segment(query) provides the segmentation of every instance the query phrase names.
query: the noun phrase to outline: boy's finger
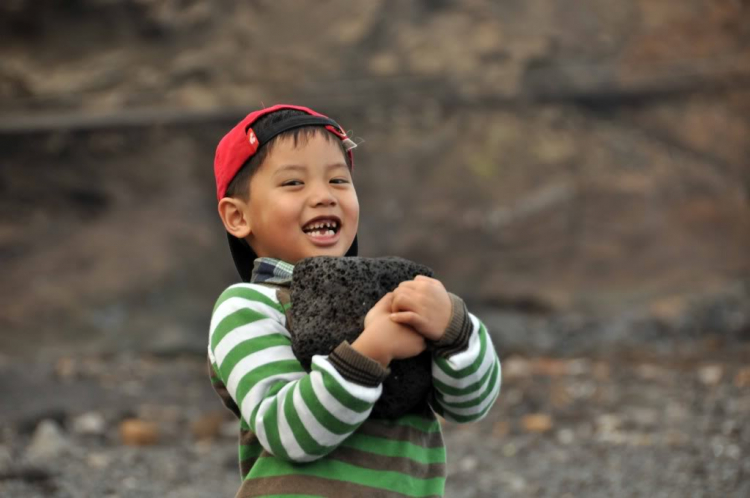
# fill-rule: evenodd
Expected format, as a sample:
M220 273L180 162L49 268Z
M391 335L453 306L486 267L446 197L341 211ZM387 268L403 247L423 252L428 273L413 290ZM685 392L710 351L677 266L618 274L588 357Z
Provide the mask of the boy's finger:
M397 312L390 315L391 320L397 323L404 325L409 325L416 329L423 325L425 321L421 316L416 313L412 312Z
M401 311L417 311L417 304L413 296L406 292L405 292L394 295L391 308L396 312Z

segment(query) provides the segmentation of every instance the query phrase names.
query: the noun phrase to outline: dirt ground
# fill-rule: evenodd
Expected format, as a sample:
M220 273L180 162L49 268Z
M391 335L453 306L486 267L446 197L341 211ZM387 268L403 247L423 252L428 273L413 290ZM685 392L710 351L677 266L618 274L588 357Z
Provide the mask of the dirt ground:
M642 351L628 354L557 357L512 355L503 357L503 388L499 401L483 421L468 425L444 424L449 460L448 497L596 497L607 496L694 497L742 497L750 495L750 371L748 346L711 352L711 338L694 348L705 353L669 359ZM197 356L118 355L53 358L21 364L6 356L0 357L0 388L4 394L0 418L5 421L0 438L0 495L7 497L185 497L232 496L238 484L236 425L209 387L203 359Z

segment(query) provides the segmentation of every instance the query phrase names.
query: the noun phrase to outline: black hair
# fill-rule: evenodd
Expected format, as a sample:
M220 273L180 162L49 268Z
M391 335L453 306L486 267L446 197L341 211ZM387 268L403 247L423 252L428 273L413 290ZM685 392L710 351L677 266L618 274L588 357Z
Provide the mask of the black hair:
M321 132L328 140L334 141L340 146L348 168L352 168L351 159L340 139L320 126L303 126L305 127L294 128L281 133L262 146L251 158L246 161L228 185L225 197L237 197L247 201L249 197L249 190L250 180L271 151L277 140L287 137L291 137L296 148L300 140L306 141ZM282 109L263 116L253 123L252 127L256 134L261 134L270 127L293 116L308 115L303 111L292 109Z

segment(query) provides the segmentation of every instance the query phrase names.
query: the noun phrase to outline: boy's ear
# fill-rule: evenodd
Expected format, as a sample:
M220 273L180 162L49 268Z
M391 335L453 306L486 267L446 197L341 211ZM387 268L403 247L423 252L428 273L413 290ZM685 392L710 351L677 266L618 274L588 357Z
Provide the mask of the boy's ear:
M243 239L251 233L251 223L248 206L246 202L240 199L229 197L225 197L220 200L218 206L219 215L227 231L235 237Z

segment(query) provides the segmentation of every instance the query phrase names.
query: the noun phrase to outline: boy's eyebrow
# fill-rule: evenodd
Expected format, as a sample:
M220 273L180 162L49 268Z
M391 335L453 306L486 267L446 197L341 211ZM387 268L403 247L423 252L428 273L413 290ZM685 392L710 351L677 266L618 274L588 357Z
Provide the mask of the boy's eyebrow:
M307 166L292 164L279 167L273 174L276 175L290 170L303 171L307 170ZM349 168L343 161L339 163L334 163L330 164L325 167L326 171L333 169L342 168Z

